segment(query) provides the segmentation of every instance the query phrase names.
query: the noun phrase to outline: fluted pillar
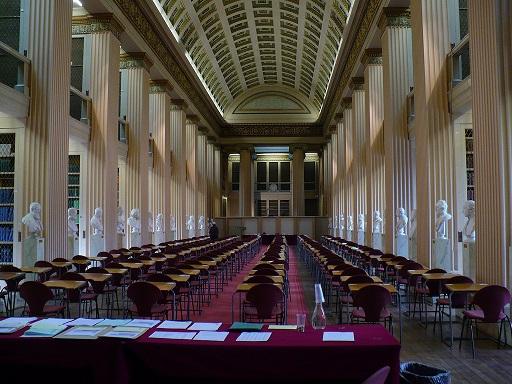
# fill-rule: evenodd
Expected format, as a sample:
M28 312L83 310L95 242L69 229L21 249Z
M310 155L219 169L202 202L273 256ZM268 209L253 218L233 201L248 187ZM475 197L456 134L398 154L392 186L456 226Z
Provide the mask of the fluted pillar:
M337 153L338 153L337 159L338 179L338 216L341 216L345 217L347 210L346 203L345 199L346 199L345 187L346 179L346 137L345 132L344 123L342 119L342 115L340 115L337 122L336 126L338 141ZM346 230L340 228L340 220L338 220L338 232L340 237L346 238ZM346 224L346 219L343 223L344 228Z
M366 159L368 150L365 133L366 131L366 115L364 82L364 78L357 77L352 79L350 86L352 90L352 116L353 122L354 170L353 176L354 190L354 230L357 231L358 215L366 213ZM366 240L368 236L365 235L365 239L364 243L368 245ZM365 214L365 221L369 222L368 218ZM366 226L364 232L368 232Z
M215 216L215 155L215 149L214 145L210 140L210 138L207 138L206 151L206 180L207 184L206 188L207 192L206 199L207 204L206 213L207 217L211 218Z
M327 216L332 219L332 158L332 145L329 140L325 146L324 153L324 160L323 164L324 168L324 196Z
M293 216L303 216L305 213L305 205L304 182L304 166L305 152L304 148L299 146L292 147L292 153L293 157L292 162L292 169L293 185L292 189L293 199Z
M367 149L366 156L366 199L367 239L368 245L371 245L373 228L373 216L375 211L379 211L382 216L385 208L384 183L385 169L383 110L384 108L382 54L380 49L367 49L363 58L365 86L366 124L366 145Z
M447 55L450 50L448 12L448 0L418 0L411 3L411 15L413 39L413 46L415 118L414 127L417 145L416 150L417 250L418 261L428 266L436 266L431 259L431 242L434 237L435 211L435 202L441 199L446 200L450 212L456 212L454 169L453 136L448 108L448 86ZM457 224L455 214L453 218L448 224L448 237L455 245Z
M510 224L512 220L511 206L512 154L512 78L510 69L512 68L512 48L510 44L512 36L512 4L507 0L469 0L469 24L474 148L475 187L476 205L476 280L480 282L510 286L511 277L509 255L511 243Z
M408 125L407 97L413 84L412 63L412 40L410 20L410 13L408 8L384 8L379 24L382 31L382 47L384 98L384 110L385 182L385 196L384 229L385 235L384 247L386 252L396 252L395 233L396 218L395 213L398 208L404 208L409 214L413 208L414 187L413 183Z
M117 236L116 232L117 218L117 185L118 159L117 151L118 145L117 128L119 113L119 51L120 47L119 36L122 31L121 27L115 18L109 14L102 14L73 18L73 33L91 33L90 37L91 45L90 81L89 94L92 100L91 123L91 130L87 160L87 173L86 212L82 208L81 215L85 217L87 225L85 226L86 238L90 239L91 232L88 224L95 208L100 206L103 211L104 241L104 249L112 249L117 248ZM87 243L87 253L91 246Z
M240 148L240 179L239 196L240 216L252 216L253 209L252 176L252 167L251 148Z
M338 237L338 224L337 217L339 209L338 202L339 204L338 197L339 199L338 188L338 142L337 131L333 125L333 131L331 135L331 161L332 165L331 190L331 215L333 219L333 225L334 229L333 234Z
M222 178L221 174L222 154L220 149L215 146L214 149L214 176L213 181L214 185L213 192L214 196L213 198L214 204L214 208L213 213L214 217L220 217L222 213L221 204L222 206L222 189L221 178Z
M152 64L143 53L131 53L121 56L120 68L126 73L126 98L126 119L129 124L128 137L128 148L126 178L126 209L128 214L132 209L136 208L140 209L141 231L141 240L143 244L152 242L148 229L149 173L148 169L149 153L149 69Z
M23 153L22 198L23 215L28 212L30 203L34 201L41 203L43 231L42 235L45 239L45 259L67 256L67 192L69 117L70 64L71 55L72 3L66 0L41 0L29 2L28 49L28 56L31 62L30 92L31 90L30 110L24 135ZM23 239L28 234L23 230Z
M162 214L165 219L164 223L165 241L170 240L169 235L167 219L170 215L171 211L171 141L170 118L170 104L171 100L170 93L171 89L167 81L154 81L150 83L149 108L149 124L153 139L152 189L152 205L148 208L153 214L155 221L158 214Z
M205 227L206 229L207 206L207 165L206 160L207 150L206 135L207 131L206 128L200 127L199 132L197 136L197 142L196 144L197 156L196 174L197 178L197 214L198 218L203 216L205 220Z
M185 148L186 170L186 189L184 202L185 206L186 222L189 216L193 216L194 220L194 227L195 229L194 236L197 231L198 214L197 209L197 135L197 117L192 115L187 115L185 131Z
M174 236L178 239L186 238L185 226L186 218L185 220L186 173L185 140L186 115L184 110L185 106L183 100L173 99L170 106L170 121L171 143L171 215L174 219L176 227ZM170 216L167 220L171 220ZM170 228L171 232L174 229Z
M355 167L354 160L353 136L352 99L350 98L344 98L342 103L343 115L343 124L345 136L345 156L344 199L344 203L343 207L346 225L346 229L348 230L349 217L355 218L356 213L355 208L354 192L355 188L354 183L354 171Z

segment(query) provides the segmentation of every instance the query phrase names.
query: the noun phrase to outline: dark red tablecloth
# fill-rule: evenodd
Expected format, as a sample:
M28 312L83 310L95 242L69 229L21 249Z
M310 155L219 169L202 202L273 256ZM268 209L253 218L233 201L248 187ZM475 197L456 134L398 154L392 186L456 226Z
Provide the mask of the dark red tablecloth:
M322 342L322 331L307 330L302 334L295 331L273 331L270 341L245 343L235 341L239 333L230 333L225 342L180 341L148 338L155 329L150 330L138 340L101 339L95 340L69 340L45 338L20 338L23 330L11 335L0 335L0 365L3 378L9 377L41 380L48 377L54 382L78 383L83 382L119 383L176 379L178 383L202 382L217 383L236 382L241 383L254 382L305 383L313 382L360 383L373 372L387 364L392 368L388 383L399 384L399 360L400 344L380 325L329 326L325 331L354 331L356 342Z

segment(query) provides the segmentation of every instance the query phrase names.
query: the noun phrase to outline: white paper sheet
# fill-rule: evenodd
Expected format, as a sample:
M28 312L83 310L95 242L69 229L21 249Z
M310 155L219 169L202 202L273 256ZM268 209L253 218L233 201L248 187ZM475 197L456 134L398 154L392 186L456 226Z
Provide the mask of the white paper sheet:
M147 328L143 327L117 327L110 331L101 335L103 337L109 337L120 338L133 339L137 338L143 334L147 331Z
M270 330L297 330L297 325L284 325L272 324L268 326L269 331Z
M230 332L225 332L205 331L199 331L193 340L204 341L215 341L220 342L225 341L229 333Z
M118 326L122 326L127 324L132 321L129 319L104 319L104 320L94 326L114 326L114 327Z
M149 338L171 339L178 340L191 340L196 336L196 332L173 332L155 331L154 333L149 336Z
M235 341L246 342L264 342L268 341L272 333L270 332L242 332Z
M99 334L107 329L107 327L74 327L76 328L70 330L66 332L66 336L84 337L97 337Z
M354 334L353 332L324 332L323 335L323 341L336 341L353 342L355 341Z
M90 319L82 318L78 318L68 323L65 324L68 326L93 326L103 321L105 319Z
M41 326L33 326L28 329L21 337L52 337L67 329L67 327L62 325L43 325Z
M54 326L63 325L69 322L75 320L73 319L72 319L52 318L45 318L47 319L42 319L31 324L31 326Z
M162 321L158 320L135 319L125 324L125 326L130 327L150 328L151 328L159 324Z
M186 329L193 323L190 321L171 321L165 320L156 328L169 329Z
M9 317L11 318L7 318L0 321L0 327L15 328L21 328L25 326L29 323L34 321L37 320L37 317Z
M10 334L16 332L19 328L16 327L12 328L4 327L0 327L0 334Z
M188 328L189 331L217 331L222 325L222 323L213 323L197 322Z

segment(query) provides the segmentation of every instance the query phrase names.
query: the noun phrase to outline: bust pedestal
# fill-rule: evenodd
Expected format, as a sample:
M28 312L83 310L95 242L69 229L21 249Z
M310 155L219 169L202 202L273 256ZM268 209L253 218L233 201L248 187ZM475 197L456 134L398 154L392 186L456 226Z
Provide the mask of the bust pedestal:
M198 236L205 236L205 229L203 228L204 229L199 229L199 233Z
M372 248L379 250L382 250L382 234L380 233L373 233L372 236Z
M68 236L67 241L68 239L68 247L67 258L71 260L74 256L79 254L78 247L79 249L79 241L77 237L75 236Z
M365 243L365 232L363 231L358 231L357 234L357 243L360 245L364 245Z
M27 237L27 238L23 240L23 245L22 266L34 266L35 262L40 260L44 260L44 238L38 237L32 235Z
M117 233L117 248L124 248L128 245L126 244L125 243L125 234Z
M475 248L475 242L463 242L463 271L464 275L468 276L475 281L476 279L476 271Z
M90 254L91 256L95 256L100 252L104 251L104 236L100 234L95 234L91 235L91 245Z
M411 238L410 237L408 246L409 256L410 259L416 261L417 259L417 240L415 236Z
M177 239L177 234L176 236L177 231L175 230L171 230L170 233L170 241L178 240Z
M432 264L434 268L442 268L448 272L452 270L452 258L451 243L450 239L444 238L438 238L432 240L433 256Z
M161 231L155 231L153 235L153 243L156 245L165 242L165 232Z
M396 235L396 254L397 256L401 256L408 257L408 236L406 235L405 235L400 234Z
M141 233L137 232L131 232L130 235L130 247L141 247L142 243L141 242Z
M195 237L195 230L188 230L188 238L192 238Z

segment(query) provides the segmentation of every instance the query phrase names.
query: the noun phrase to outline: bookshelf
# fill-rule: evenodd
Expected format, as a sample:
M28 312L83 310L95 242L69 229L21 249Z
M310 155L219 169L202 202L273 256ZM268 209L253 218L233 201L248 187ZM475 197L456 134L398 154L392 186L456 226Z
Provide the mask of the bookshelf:
M467 188L467 200L475 200L474 179L474 163L473 140L473 132L472 128L466 129L465 130L466 161L466 166Z
M13 248L14 204L15 161L15 133L0 134L0 264L13 264Z
M69 155L68 178L68 208L75 208L79 211L80 187L80 155Z

